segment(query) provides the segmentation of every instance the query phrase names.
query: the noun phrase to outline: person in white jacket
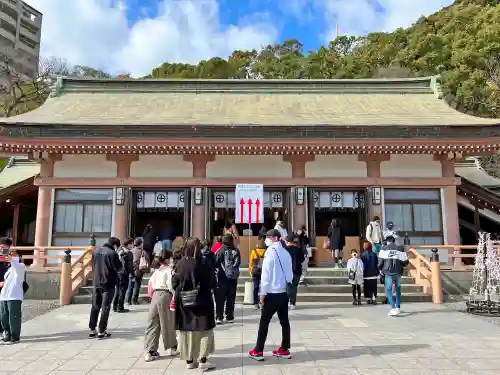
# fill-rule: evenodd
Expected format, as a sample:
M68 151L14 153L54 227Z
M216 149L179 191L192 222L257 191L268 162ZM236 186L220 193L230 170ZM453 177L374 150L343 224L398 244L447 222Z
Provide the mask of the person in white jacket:
M288 233L283 221L279 220L276 223L275 227L274 229L280 232L281 239L284 240L288 237Z
M366 229L366 238L372 245L372 250L376 255L381 248L383 243L383 237L382 230L380 222L380 216L374 216L372 221L368 225Z
M4 331L1 343L5 345L14 344L20 342L21 326L21 322L22 302L24 298L24 289L23 285L25 281L26 271L26 267L21 261L20 256L15 250L11 250L9 255L6 258L6 262L10 263L10 266L6 273L0 294L0 316Z
M291 257L287 250L282 246L281 234L278 230L274 229L267 232L265 241L267 248L263 259L260 289L260 298L261 314L256 345L249 353L249 358L259 361L264 360L263 352L271 319L277 313L282 329L282 339L281 346L272 352L275 357L291 359L290 348L290 325L288 315L288 301L287 286L293 281L293 270Z

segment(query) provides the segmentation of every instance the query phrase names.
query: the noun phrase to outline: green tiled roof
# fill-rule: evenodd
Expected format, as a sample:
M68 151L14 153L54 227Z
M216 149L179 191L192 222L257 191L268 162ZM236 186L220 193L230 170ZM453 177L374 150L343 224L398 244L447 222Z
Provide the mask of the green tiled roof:
M500 120L474 117L455 111L443 101L437 77L409 79L345 80L131 80L127 79L101 80L59 78L54 86L51 96L40 108L25 114L0 120L5 123L36 124L116 125L258 125L268 126L291 125L377 126L488 125L500 124Z

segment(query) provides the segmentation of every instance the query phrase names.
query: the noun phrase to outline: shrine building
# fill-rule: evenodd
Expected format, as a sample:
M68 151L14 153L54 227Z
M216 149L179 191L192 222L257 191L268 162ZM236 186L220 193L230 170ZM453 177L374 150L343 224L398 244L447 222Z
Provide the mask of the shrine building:
M460 244L457 192L461 179L455 175L455 162L469 156L490 155L500 150L500 120L473 117L454 110L444 102L438 77L402 79L329 80L100 80L61 77L57 79L45 104L30 113L1 119L0 150L4 155L25 157L40 164L40 173L33 180L38 189L34 246L77 246L86 244L92 232L100 243L111 235L124 239L130 236L139 236L148 222L159 231L170 225L179 236L210 238L221 234L223 226L235 216L235 185L239 183L260 183L264 185L265 226L272 229L279 218L291 229L304 224L318 247L322 244L331 220L337 218L348 235L346 249L359 248L369 219L376 215L408 234L412 244ZM248 259L249 247L254 247L261 224L253 224L248 232L248 226L240 225L242 257ZM330 252L319 249L316 257L319 263L331 260Z

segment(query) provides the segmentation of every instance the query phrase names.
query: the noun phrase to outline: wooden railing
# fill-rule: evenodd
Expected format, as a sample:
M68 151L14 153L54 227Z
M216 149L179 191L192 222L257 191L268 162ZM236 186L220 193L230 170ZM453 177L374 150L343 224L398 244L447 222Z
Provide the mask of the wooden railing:
M431 294L433 303L441 304L443 300L442 291L441 272L438 249L433 247L431 256L429 260L427 259L414 248L409 248L407 251L408 258L411 265L410 270L410 275L415 278L416 284L422 286L424 290L424 293Z
M92 271L92 264L91 259L96 243L94 234L89 238L89 245L85 246L62 246L40 247L28 246L30 247L13 247L21 256L24 263L31 264L30 269L37 270L42 270L46 272L60 272L60 306L70 304L72 298L78 291L80 287L84 286L91 275ZM72 252L82 253L72 262ZM56 252L60 254L49 254Z
M477 250L477 245L410 245L409 247L413 248L420 254L427 258L429 258L431 254L431 249L435 248L438 249L440 260L441 269L446 270L461 270L459 271L473 269L474 265L474 260ZM463 253L465 249L467 253ZM466 262L465 260L470 260Z

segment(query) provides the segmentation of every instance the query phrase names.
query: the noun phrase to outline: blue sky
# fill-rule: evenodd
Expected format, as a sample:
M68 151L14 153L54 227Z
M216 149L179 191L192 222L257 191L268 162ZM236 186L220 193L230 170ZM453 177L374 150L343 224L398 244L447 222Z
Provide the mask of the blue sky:
M391 31L399 27L407 27L421 16L430 14L449 4L451 0L223 0L25 0L43 13L42 42L42 55L65 58L70 64L82 64L105 70L113 73L130 73L135 76L149 74L153 68L167 61L196 63L214 56L228 57L234 49L258 49L265 45L295 38L303 42L305 50L315 49L334 38L337 23L341 34L361 35L373 31Z

